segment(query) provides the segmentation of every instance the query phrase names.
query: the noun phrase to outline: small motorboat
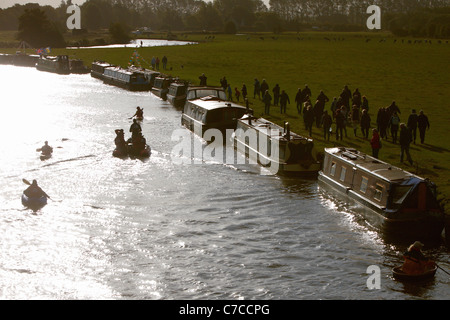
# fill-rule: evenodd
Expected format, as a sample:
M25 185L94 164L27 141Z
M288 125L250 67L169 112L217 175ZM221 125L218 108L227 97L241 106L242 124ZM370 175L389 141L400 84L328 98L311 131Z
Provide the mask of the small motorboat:
M21 199L21 201L24 206L29 208L35 211L39 210L47 204L47 198L46 196L36 197L30 197L26 196L23 192Z
M393 269L393 275L395 279L405 281L419 281L426 280L430 279L434 277L437 270L437 266L436 264L433 268L421 274L408 274L402 271L402 267L401 266L395 267Z

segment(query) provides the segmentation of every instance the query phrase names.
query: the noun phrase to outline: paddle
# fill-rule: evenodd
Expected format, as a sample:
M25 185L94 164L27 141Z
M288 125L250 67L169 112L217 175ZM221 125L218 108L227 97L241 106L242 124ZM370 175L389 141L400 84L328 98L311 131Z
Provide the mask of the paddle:
M450 275L450 273L445 270L435 263L436 266L447 274Z

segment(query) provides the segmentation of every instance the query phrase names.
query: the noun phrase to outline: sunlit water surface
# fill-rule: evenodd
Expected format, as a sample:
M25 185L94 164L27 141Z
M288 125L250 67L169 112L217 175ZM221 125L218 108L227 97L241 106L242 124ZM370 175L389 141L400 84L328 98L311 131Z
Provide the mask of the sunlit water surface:
M0 298L5 299L449 299L449 276L438 270L435 280L419 285L403 284L392 279L391 268L401 263L400 253L405 247L388 243L358 221L351 207L329 195L318 187L316 179L288 179L262 174L259 168L251 165L227 165L211 162L194 165L182 165L175 163L172 151L177 142L170 139L174 130L181 129L180 112L150 93L134 93L106 85L88 75L63 76L14 66L0 66L0 119L2 154L1 158L0 229ZM144 107L143 132L153 151L148 161L112 158L115 129L123 128L127 134L136 106ZM26 186L21 179L36 179L52 200L36 214L22 206L19 198ZM366 269L373 264L381 268L381 289L368 290ZM427 251L445 269L450 270L449 253L442 245ZM54 148L53 158L41 162L37 150L46 139Z

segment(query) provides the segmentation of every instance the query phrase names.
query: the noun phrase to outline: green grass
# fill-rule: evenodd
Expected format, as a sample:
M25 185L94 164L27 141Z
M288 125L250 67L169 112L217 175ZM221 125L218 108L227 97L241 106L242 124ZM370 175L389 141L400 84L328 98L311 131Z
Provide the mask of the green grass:
M272 89L276 83L289 94L291 101L286 115L280 115L278 108L272 106L271 113L266 119L282 124L284 120L290 122L292 131L305 135L302 117L297 115L293 101L298 88L309 84L314 100L322 89L330 99L339 95L344 85L348 85L352 92L357 88L369 99L371 117L374 126L378 108L388 106L394 99L401 109L400 119L405 122L412 108L423 109L430 119L431 129L427 133L426 144L411 145L411 155L418 165L413 167L400 163L400 149L390 141L385 141L380 152L380 159L434 181L438 187L439 196L447 206L450 193L449 162L450 141L447 137L450 120L450 65L448 61L450 54L450 45L444 41L439 45L435 39L432 44L422 42L414 44L414 39L395 38L385 33L294 33L277 35L277 40L271 38L275 35L267 33L243 35L215 35L214 41L206 41L203 34L190 34L182 40L201 41L199 45L158 47L137 49L141 56L150 63L152 56L167 56L169 60L168 66L172 68L171 75L199 84L198 76L203 72L208 76L208 85L219 85L219 81L224 75L233 88L241 88L244 82L247 86L252 106L257 116L262 115L264 108L262 102L253 98L253 78L266 79ZM126 67L134 49L120 48L116 49L106 49L53 50L53 54L64 53L83 59L87 65L97 58ZM323 141L321 129L314 128L313 135L318 148L340 145L354 147L366 153L371 153L369 142L359 137L353 137L352 129L348 128L348 138L341 144L336 142L334 138L329 142ZM330 102L325 108L329 110Z

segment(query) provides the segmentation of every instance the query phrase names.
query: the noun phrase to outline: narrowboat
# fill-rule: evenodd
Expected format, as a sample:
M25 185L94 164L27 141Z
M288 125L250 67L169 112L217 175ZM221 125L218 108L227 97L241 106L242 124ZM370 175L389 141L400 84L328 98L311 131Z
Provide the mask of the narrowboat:
M321 168L321 163L318 159L318 154L315 148L313 139L305 137L290 131L290 125L286 121L284 128L263 118L255 118L248 113L238 120L235 133L232 136L235 148L240 152L244 154L251 160L269 168L274 171L273 174L286 175L316 175Z
M103 80L103 76L105 69L109 67L113 67L114 66L108 63L109 62L99 61L93 61L91 65L91 77L92 77Z
M186 100L188 87L188 83L183 81L177 81L171 83L169 87L169 90L167 94L167 100L176 108L180 109L184 107Z
M156 76L158 77L155 77L153 85L151 89L151 92L155 95L159 97L164 101L168 100L167 99L167 92L168 94L170 84L174 81L171 77Z
M160 73L156 71L139 67L133 65L129 67L128 70L132 72L135 72L142 75L142 76L148 80L150 88L149 90L154 86L155 78L161 75L160 74Z
M427 179L422 178L363 153L355 149L340 147L338 148L325 148L323 168L318 177L320 187L331 187L332 190L336 190L338 194L343 195L357 203L364 219L368 224L377 229L384 235L393 239L414 240L422 240L439 239L444 227L444 213L436 198L436 185Z
M40 56L36 54L34 55L30 55L18 51L15 55L11 55L11 64L15 65L16 66L31 67L35 67L35 66L38 61L40 57Z
M146 91L150 90L150 83L148 79L141 73L133 71L119 67L108 67L104 69L103 78L103 82L107 84L113 85L130 91Z
M186 101L198 99L208 97L216 98L220 100L226 101L227 97L226 93L223 88L219 87L199 86L188 87L187 92Z
M84 65L83 61L80 59L70 59L69 62L70 68L70 72L73 74L85 74L90 73L90 69Z
M206 96L199 99L189 100L186 102L181 119L181 124L196 134L202 137L206 130L211 129L219 129L225 138L226 129L236 129L237 119L241 118L246 113L247 109L245 107L226 101L214 96Z
M59 55L57 56L40 56L36 64L36 69L42 71L51 72L59 74L70 74L70 70L69 59L67 55Z

